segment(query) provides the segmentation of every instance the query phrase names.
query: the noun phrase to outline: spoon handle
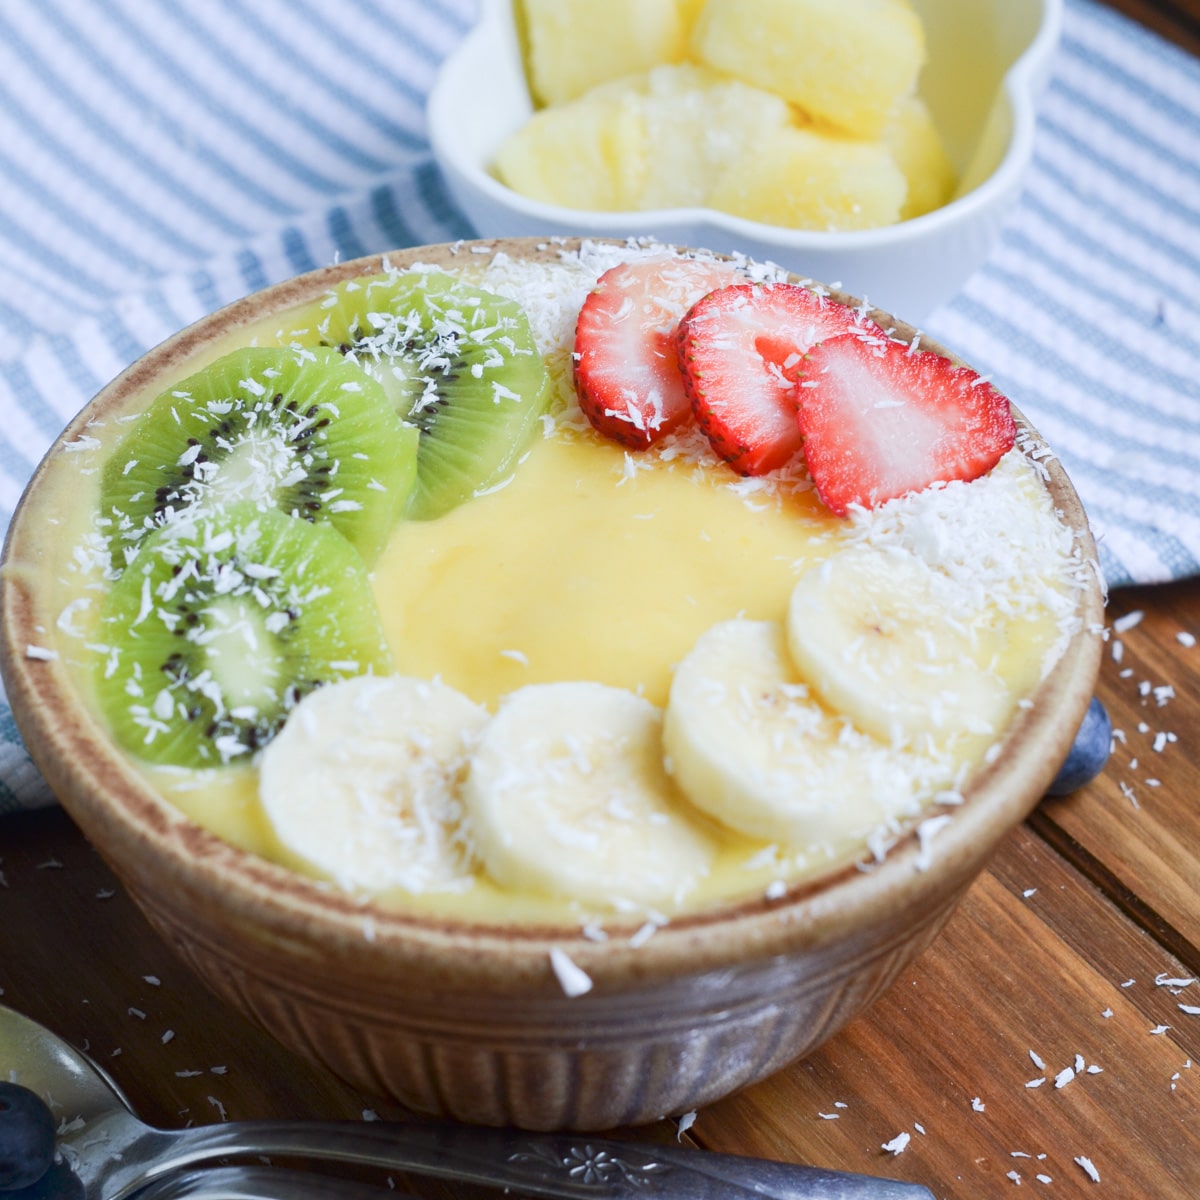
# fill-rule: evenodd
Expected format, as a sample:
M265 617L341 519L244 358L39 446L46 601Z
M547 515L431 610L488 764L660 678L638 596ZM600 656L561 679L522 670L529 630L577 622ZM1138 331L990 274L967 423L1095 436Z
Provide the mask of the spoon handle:
M355 1183L323 1175L311 1175L304 1171L291 1171L273 1166L212 1166L202 1170L162 1176L138 1192L137 1200L267 1200L378 1200L388 1193L367 1183Z
M270 1167L239 1166L210 1168L171 1174L157 1179L137 1193L137 1200L267 1200L380 1200L389 1193L377 1187L329 1177Z
M562 1200L736 1200L753 1196L759 1200L933 1200L931 1193L920 1185L817 1168L673 1147L610 1140L583 1135L543 1135L433 1123L286 1122L256 1121L196 1127L165 1136L154 1165L157 1173L228 1154L279 1154L364 1164L512 1190L528 1196Z

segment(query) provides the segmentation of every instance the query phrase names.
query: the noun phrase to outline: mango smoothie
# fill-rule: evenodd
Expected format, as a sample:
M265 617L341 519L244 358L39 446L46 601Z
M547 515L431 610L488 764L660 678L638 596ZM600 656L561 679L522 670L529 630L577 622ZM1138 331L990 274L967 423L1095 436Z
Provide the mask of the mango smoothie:
M235 747L220 762L157 762L132 746L130 756L160 793L191 819L250 852L386 905L486 921L602 920L612 913L641 914L651 926L680 912L748 896L768 895L886 850L917 823L952 815L973 774L985 762L1078 623L1078 595L1088 569L1045 491L1033 442L1018 441L984 476L948 482L838 516L823 502L802 464L751 479L733 473L694 426L683 426L645 451L631 451L598 434L583 416L571 381L574 328L581 305L603 271L661 248L588 246L555 262L522 262L498 255L454 263L454 277L520 307L545 369L544 406L516 454L467 498L426 519L397 519L364 569L367 590L351 607L378 615L369 665L356 648L329 654L325 679L302 674L287 685L287 740L276 728ZM62 617L46 643L71 664L105 720L104 674L124 652L112 646L109 597L132 566L114 563L100 511L105 464L125 430L102 428L77 457L92 491L90 516L76 505L63 523L73 550L58 573ZM302 816L307 833L314 821L346 819L383 875L360 874L345 856L324 861L293 835L299 819L282 795L305 770L263 775L271 760L338 727L337 777ZM397 677L412 685L397 737L415 766L388 769L399 797L392 808L344 783L364 767L347 750L392 700L363 687L335 719L327 715L341 687ZM264 550L235 605L221 590L220 608L250 663L267 635L302 623L303 605L272 590L282 569ZM420 733L452 693L463 734L439 775L420 796L409 795L434 735L459 738L457 726ZM441 861L452 853L455 865L429 887L386 871L387 854L419 852ZM181 716L158 679L126 683L147 728ZM238 672L214 668L211 679L176 658L163 670L199 695L243 688ZM640 891L634 883L605 887L653 845L646 872L687 848L676 874ZM240 344L291 346L309 313L264 320ZM292 442L319 449L317 406L295 408ZM335 462L312 494L332 511L346 470ZM247 682L239 710L254 724L253 681ZM771 270L742 263L745 278L773 282ZM328 758L306 772L334 780ZM365 755L384 753L373 729ZM156 603L133 602L139 622Z

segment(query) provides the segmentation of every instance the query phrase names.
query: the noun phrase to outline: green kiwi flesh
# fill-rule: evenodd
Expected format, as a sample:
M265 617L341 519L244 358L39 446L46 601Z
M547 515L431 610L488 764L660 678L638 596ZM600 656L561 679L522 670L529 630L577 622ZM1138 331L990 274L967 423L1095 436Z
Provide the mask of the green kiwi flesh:
M420 431L417 482L408 510L408 517L432 519L507 480L551 403L552 387L524 310L516 302L442 273L428 271L394 272L345 282L325 296L293 336L301 343L336 348L382 384L402 417Z
M168 525L197 503L226 504L247 500L311 521L328 520L371 562L378 555L396 519L407 504L416 479L417 433L400 420L380 385L330 350L264 347L234 351L159 395L115 448L106 464L101 483L101 511L116 566L123 566L149 531Z
M274 737L299 698L326 682L370 672L387 673L392 666L362 557L331 523L309 523L248 501L219 509L195 508L170 526L147 535L108 595L102 613L97 680L98 701L119 743L132 754L152 763L204 768L250 757Z

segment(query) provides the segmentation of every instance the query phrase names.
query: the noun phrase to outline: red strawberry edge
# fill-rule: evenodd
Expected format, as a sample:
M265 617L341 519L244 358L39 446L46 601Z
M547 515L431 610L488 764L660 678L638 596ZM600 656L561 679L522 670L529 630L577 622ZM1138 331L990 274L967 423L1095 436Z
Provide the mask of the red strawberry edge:
M799 402L797 421L807 467L819 497L833 513L844 516L854 508L873 509L885 502L942 483L973 480L991 470L1014 445L1018 430L1007 398L977 373L929 350L915 350L901 342L844 335L823 341L808 352L796 390Z
M884 331L856 310L797 284L742 284L725 287L700 299L680 321L677 345L684 386L697 421L716 453L741 475L761 475L785 466L801 449L802 439L797 423L796 380L806 353L819 341L853 332L860 336L887 340Z
M645 450L691 419L692 411L680 374L676 346L678 319L702 296L743 276L732 263L670 254L623 263L603 273L585 300L576 323L573 359L574 384L582 411L597 432L633 450Z

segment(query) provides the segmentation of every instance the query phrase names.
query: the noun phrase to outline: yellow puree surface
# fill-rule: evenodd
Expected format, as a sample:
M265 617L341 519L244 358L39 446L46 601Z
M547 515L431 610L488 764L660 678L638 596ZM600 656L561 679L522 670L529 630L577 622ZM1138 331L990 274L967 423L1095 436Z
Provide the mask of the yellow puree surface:
M399 522L373 573L376 598L398 673L444 680L494 711L501 696L525 684L563 680L593 680L641 692L656 704L666 705L673 667L708 627L737 615L782 621L798 573L836 549L839 523L811 494L743 497L733 490L738 478L722 467L702 471L688 462L655 465L589 433L561 432L535 443L506 486L466 503L435 522ZM192 771L143 767L158 788L198 823L239 846L312 875L277 842L258 802L256 771L237 767ZM579 910L567 901L502 892L483 877L466 894L386 895L383 902L493 921L573 917ZM723 845L715 870L689 901L689 908L722 896L761 891L779 869L744 865L763 847L698 817ZM634 472L626 462L647 464Z
M701 469L685 459L663 464L652 455L632 455L590 433L564 430L536 440L507 485L475 499L433 522L399 522L373 573L375 594L397 671L447 682L493 710L501 696L527 683L590 679L640 692L656 704L665 706L673 667L711 625L736 616L783 621L794 582L802 571L840 548L844 526L811 495L753 493L723 466ZM275 837L258 800L256 770L245 766L192 770L136 764L157 789L190 818L231 843L312 876L315 869L290 855ZM694 815L716 836L721 848L711 873L685 901L688 909L762 891L774 878L810 875L862 853L858 842L803 852L789 847L786 869L762 856L763 846ZM581 909L570 901L502 891L481 874L466 893L387 894L381 903L485 921L580 920ZM998 669L1016 696L1032 691L1057 628L1048 612L1042 620L1014 622ZM79 504L78 485L96 491L96 471L71 462L55 552L78 544L87 507ZM96 660L81 653L81 642L46 630L88 694ZM51 606L57 613L78 600L79 575L61 562ZM72 619L79 626L95 619L97 594L92 590L87 612ZM964 750L964 758L983 754L984 743ZM119 429L95 430L107 444Z
M507 487L459 507L439 521L402 523L375 569L375 584L386 632L401 673L441 679L492 708L502 695L526 684L560 680L592 680L640 692L660 707L667 701L672 668L709 627L734 615L782 620L799 568L831 548L823 533L834 523L811 498L760 499L753 509L727 485L736 477L721 468L702 474L687 464L626 473L623 450L586 434L538 441Z
M398 672L443 680L494 710L501 696L525 684L561 680L594 680L640 692L665 706L673 667L708 627L735 616L783 621L797 575L839 548L844 523L830 515L811 494L745 497L733 489L737 479L721 466L703 471L684 461L629 472L628 461L650 463L590 434L562 433L537 440L507 485L461 506L435 522L399 522L373 574L375 593ZM156 786L193 819L232 843L311 875L312 868L294 858L277 842L258 802L256 772L239 766L197 772L144 767ZM378 898L386 904L480 920L579 920L582 910L570 901L501 891L482 874L468 892L413 895L399 891ZM760 860L763 845L721 829L697 814L721 844L714 870L686 902L688 909L761 890L781 873L780 865ZM1034 686L1055 631L1049 620L1018 624L999 668L1018 695ZM861 845L848 843L816 851L787 851L790 877L812 873L861 852Z

